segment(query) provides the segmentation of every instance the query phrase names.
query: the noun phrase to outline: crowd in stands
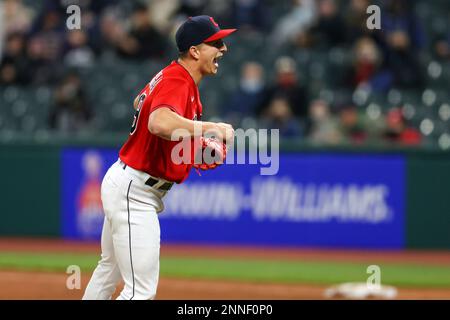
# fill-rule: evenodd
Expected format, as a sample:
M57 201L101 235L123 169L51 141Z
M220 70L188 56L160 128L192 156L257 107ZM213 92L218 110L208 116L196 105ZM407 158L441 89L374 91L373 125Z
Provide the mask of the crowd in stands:
M425 53L441 64L448 66L450 59L450 33L447 26L439 33L430 33L416 13L419 1L403 0L285 0L151 0L147 1L85 0L74 1L50 0L36 2L23 0L4 0L0 5L2 20L0 24L0 89L10 86L33 87L45 85L52 88L53 102L48 115L48 129L72 132L79 131L89 127L97 112L95 105L86 95L86 86L92 85L81 80L77 71L91 67L106 56L114 55L120 61L144 62L151 60L166 64L175 58L174 32L186 17L202 14L213 15L222 27L236 27L240 31L235 35L241 39L262 38L280 53L269 69L256 58L241 62L238 69L226 71L234 74L236 86L221 101L214 116L240 126L249 119L260 128L278 128L282 137L308 141L317 144L363 144L367 142L382 142L406 145L421 145L424 132L409 122L404 106L400 103L381 110L379 116L375 116L355 103L354 92L364 91L386 96L392 89L422 92L426 89L427 71L421 62L421 56ZM338 47L350 55L350 61L339 75L324 75L338 78L332 90L350 93L332 101L312 92L307 72L299 66L295 53L321 51L326 52ZM78 4L81 9L81 30L68 30L66 24L68 4ZM381 9L381 30L367 28L367 7L375 2ZM448 24L448 11L442 13ZM233 55L232 45L229 54Z

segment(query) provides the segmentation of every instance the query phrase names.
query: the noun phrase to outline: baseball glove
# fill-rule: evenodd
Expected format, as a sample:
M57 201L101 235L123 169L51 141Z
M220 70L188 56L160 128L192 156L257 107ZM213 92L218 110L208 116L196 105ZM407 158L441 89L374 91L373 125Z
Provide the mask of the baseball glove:
M197 171L200 176L199 170L208 170L213 169L220 165L224 163L225 157L226 159L227 149L226 144L216 139L212 138L208 138L200 137L198 141L196 141L196 146L195 161L193 166Z

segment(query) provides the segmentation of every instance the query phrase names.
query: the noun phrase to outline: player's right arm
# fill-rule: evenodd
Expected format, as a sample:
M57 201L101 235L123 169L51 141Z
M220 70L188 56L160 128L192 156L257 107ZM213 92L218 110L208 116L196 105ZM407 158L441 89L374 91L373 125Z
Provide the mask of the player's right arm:
M214 132L218 139L229 141L234 137L234 131L231 125L223 123L219 123L196 121L187 119L181 116L167 107L162 106L152 112L149 117L148 126L148 130L153 134L167 140L180 140L186 137L194 137L196 134L208 132Z

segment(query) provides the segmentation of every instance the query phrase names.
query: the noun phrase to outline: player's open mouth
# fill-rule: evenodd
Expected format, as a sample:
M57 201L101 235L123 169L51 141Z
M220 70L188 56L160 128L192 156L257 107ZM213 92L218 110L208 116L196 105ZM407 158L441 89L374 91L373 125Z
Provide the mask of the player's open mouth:
M219 65L218 62L223 56L219 56L215 58L214 57L213 62L217 69Z

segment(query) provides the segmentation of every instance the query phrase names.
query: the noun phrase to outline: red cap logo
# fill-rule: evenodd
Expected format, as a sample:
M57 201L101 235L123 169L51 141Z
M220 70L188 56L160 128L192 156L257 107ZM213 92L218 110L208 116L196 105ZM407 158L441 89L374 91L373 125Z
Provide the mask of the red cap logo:
M214 17L209 17L209 18L214 25L219 28L219 26L215 21L213 18Z

